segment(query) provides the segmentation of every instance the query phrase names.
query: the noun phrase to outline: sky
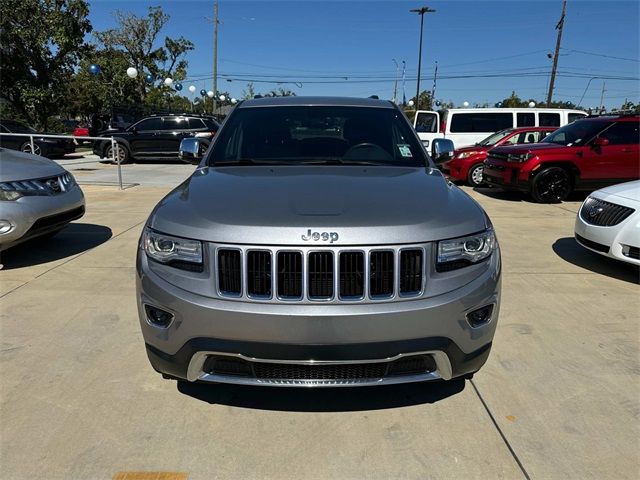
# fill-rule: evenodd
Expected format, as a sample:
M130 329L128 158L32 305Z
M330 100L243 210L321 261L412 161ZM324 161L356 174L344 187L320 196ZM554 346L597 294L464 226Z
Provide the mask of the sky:
M275 1L219 0L218 89L240 99L250 80L259 94L281 87L301 95L377 96L392 100L397 77L397 98L402 99L402 64L406 65L404 89L407 100L415 95L421 18L409 9L427 6L437 11L425 15L420 90L432 90L435 62L439 65L435 99L460 105L464 102L492 105L515 91L521 98L545 100L552 61L546 55L554 52L563 0L464 1L460 0L434 1ZM553 99L574 102L588 108L599 106L604 85L604 105L609 109L618 107L627 99L640 103L640 2L607 0L568 0L566 15ZM160 35L174 37L183 36L194 43L195 49L187 54L189 78L181 83L211 90L213 83L213 0L189 1L185 0L127 1L90 1L90 19L96 31L115 27L114 11L119 10L145 16L149 6L160 5L171 18Z

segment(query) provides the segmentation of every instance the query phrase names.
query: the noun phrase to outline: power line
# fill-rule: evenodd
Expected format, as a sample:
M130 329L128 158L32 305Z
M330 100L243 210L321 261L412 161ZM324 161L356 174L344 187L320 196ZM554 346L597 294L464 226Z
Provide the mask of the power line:
M619 60L630 61L638 63L640 63L640 60L636 59L621 57L604 54L579 50L572 49L567 51L581 54L601 57L615 59Z

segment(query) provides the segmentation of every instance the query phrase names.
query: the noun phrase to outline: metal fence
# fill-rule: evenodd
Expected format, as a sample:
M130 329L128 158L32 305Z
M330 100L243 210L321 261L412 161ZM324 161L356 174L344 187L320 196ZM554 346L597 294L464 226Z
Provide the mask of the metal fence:
M111 159L113 163L117 165L118 186L120 190L124 190L120 160L116 154L117 148L117 141L113 136L101 137L79 136L65 135L33 134L10 133L0 132L0 136L23 137L28 137L31 149L31 152L36 152L34 139L47 138L54 138L72 140L85 140L100 141L111 140Z

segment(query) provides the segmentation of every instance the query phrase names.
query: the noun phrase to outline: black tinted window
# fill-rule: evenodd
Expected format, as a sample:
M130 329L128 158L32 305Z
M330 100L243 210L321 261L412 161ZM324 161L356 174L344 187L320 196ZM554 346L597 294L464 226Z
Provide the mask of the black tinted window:
M524 127L535 126L535 117L534 113L526 113L522 112L524 113L517 113L517 126L520 127Z
M189 118L188 121L189 129L202 129L206 128L205 124L202 119L198 118Z
M504 129L513 127L513 115L510 113L491 113L476 112L472 113L454 113L452 116L450 131L453 133L478 132L496 132Z
M139 131L143 131L160 130L162 127L162 119L159 117L155 118L150 118L142 120L136 124L135 123L135 128Z
M218 123L212 119L207 118L203 119L203 120L206 126L209 131L216 132L219 128L220 127Z
M560 126L560 113L539 113L539 126Z
M609 140L610 145L629 144L636 144L640 143L639 122L631 121L627 121L621 122L615 124L599 135L599 136Z
M585 117L586 115L587 114L569 113L568 114L568 123L570 123L574 122L574 121Z
M416 121L416 128L415 126L417 132L432 133L438 133L437 115L433 113L418 113Z
M184 130L189 129L189 124L186 118L182 117L165 117L163 120L162 130Z
M564 126L545 137L542 143L553 143L561 145L583 145L597 134L606 128L611 123L604 120L579 120Z
M371 164L417 166L425 166L426 155L403 114L396 109L329 106L283 106L279 107L243 108L234 110L221 130L214 149L210 150L208 161L209 165L258 164Z

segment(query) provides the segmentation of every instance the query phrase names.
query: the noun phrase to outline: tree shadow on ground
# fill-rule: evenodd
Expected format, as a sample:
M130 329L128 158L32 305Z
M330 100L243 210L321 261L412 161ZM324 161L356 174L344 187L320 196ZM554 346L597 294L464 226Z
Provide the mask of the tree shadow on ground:
M224 384L193 383L179 380L177 388L183 394L208 403L261 410L307 412L342 412L387 409L438 402L463 391L465 387L465 379L456 379L449 381L423 382L383 386L335 388L303 388L244 386Z
M559 238L553 245L552 249L562 259L572 264L590 271L596 273L632 283L640 284L640 267L600 255L583 247L572 237Z
M3 270L15 269L49 262L72 256L95 247L109 240L112 236L112 230L106 226L83 223L71 223L53 237L39 237L20 244L0 253L0 262L3 266Z

